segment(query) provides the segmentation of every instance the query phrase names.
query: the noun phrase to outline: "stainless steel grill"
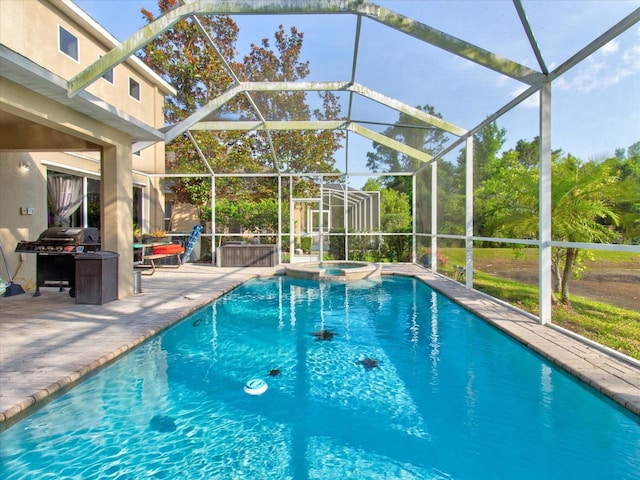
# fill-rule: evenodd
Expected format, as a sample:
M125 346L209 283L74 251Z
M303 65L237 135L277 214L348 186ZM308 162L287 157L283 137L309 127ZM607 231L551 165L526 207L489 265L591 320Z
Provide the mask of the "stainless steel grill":
M36 268L36 289L34 296L40 296L40 287L57 286L62 292L65 287L69 287L69 293L70 297L75 297L75 255L80 253L98 251L100 250L99 233L97 228L61 227L51 227L42 232L37 241L20 241L16 247L15 251L21 253L33 253L37 255Z

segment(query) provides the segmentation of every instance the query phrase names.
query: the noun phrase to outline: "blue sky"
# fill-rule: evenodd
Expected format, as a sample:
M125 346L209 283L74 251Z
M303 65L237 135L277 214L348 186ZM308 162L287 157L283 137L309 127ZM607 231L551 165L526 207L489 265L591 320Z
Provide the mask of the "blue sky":
M365 86L413 106L431 104L447 120L464 128L472 128L525 88L522 84L432 47L370 20L362 23L361 44L358 59L357 81ZM615 148L625 148L640 140L640 23L636 25L556 81L552 91L552 148L561 148L583 160L599 159L613 155ZM534 69L538 66L510 0L440 1L395 0L376 3ZM551 71L596 37L640 6L640 0L576 1L523 0L523 5L546 64ZM356 19L351 15L299 16L240 16L235 18L240 28L238 47L241 54L247 51L250 44L272 36L279 24L289 27L294 25L305 33L303 58L310 60L311 74L308 79L317 81L350 80ZM119 40L125 40L145 23L139 10L143 7L157 13L157 2L153 0L78 0L75 2ZM534 96L498 120L498 125L508 130L505 148L512 148L519 139L532 140L538 133L538 112ZM353 118L392 123L397 120L397 113L359 97L353 106ZM370 140L351 135L349 146L351 170L355 164L364 166L364 157L371 146Z

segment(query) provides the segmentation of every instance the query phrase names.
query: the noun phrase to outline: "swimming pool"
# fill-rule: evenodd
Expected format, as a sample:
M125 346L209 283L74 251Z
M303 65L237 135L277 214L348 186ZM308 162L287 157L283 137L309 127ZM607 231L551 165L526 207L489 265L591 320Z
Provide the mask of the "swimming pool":
M556 478L634 478L640 467L640 425L637 418L558 370L462 308L414 279L393 277L374 282L328 283L278 277L250 281L147 343L0 435L0 470L5 478ZM262 395L247 395L242 388L253 377L266 381L269 389Z

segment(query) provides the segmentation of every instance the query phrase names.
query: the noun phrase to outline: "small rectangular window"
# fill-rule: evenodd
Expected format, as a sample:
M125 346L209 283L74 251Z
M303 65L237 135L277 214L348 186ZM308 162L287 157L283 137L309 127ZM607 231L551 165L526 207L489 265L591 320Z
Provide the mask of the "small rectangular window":
M112 84L114 84L114 74L113 69L110 69L102 75L102 78ZM102 58L102 55L99 55L99 58Z
M138 82L131 78L129 78L129 95L133 98L137 100L140 100L140 85Z
M111 69L109 70L103 74L102 78L112 84L114 83L114 80L113 69Z
M65 29L61 26L59 26L59 50L63 53L67 55L77 61L78 61L79 57L78 52L78 38Z

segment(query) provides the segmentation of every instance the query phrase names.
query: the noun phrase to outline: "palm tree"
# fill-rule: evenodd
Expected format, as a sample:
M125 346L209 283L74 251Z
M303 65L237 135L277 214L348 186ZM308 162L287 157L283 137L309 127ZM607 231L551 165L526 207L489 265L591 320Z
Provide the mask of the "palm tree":
M552 240L562 242L603 243L611 241L615 236L614 227L619 224L620 217L616 210L616 202L625 196L618 172L613 169L610 163L581 162L571 155L555 158L552 167ZM539 173L537 168L521 168L518 172L518 187L502 194L491 223L497 231L520 238L537 238L539 223L536 213L538 208L538 179ZM560 294L560 301L564 304L570 304L569 295L569 280L577 274L580 263L581 251L576 247L556 247L552 253L553 291Z

